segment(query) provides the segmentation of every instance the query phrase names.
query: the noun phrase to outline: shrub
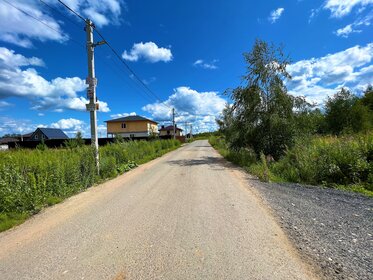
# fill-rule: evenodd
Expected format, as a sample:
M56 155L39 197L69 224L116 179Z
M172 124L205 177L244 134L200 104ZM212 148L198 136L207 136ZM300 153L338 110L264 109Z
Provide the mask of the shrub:
M300 182L312 184L341 185L363 184L367 188L372 188L372 182L371 180L373 172L372 164L373 144L373 133L363 135L338 137L314 137L308 140L302 139L297 141L296 145L292 149L288 150L285 156L279 161L271 166L272 172L279 175L289 181L294 182Z

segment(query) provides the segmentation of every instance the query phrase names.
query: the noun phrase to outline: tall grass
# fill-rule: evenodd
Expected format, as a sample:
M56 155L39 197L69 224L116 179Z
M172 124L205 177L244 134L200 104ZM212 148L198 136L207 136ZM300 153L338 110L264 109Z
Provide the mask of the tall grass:
M14 217L24 217L37 212L46 205L50 205L58 202L93 185L101 180L114 177L136 166L159 156L179 146L181 142L173 140L160 140L151 142L139 141L112 144L100 148L100 176L96 175L94 155L92 148L87 146L61 149L31 150L24 149L2 152L0 154L0 225L0 231L8 227L3 224L14 224L8 220Z
M335 187L361 192L369 195L373 195L373 133L368 134L339 137L315 137L298 139L293 148L289 149L283 157L277 162L267 162L263 154L260 159L256 159L254 154L248 150L233 151L228 148L223 138L210 137L209 141L225 158L243 167L258 177L263 181L283 181Z
M373 133L369 134L353 136L337 137L315 137L308 139L299 139L294 147L288 151L282 159L271 166L271 170L288 181L312 184L321 184L329 186L338 185L360 185L368 190L373 191Z

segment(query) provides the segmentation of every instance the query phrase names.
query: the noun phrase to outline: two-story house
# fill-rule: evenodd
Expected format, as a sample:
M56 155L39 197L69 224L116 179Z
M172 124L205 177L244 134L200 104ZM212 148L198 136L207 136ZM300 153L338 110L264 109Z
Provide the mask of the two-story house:
M116 135L120 135L125 138L146 138L158 134L158 129L157 125L158 123L154 121L141 116L135 115L137 116L129 116L115 119L111 120L105 121L107 125L107 137L113 137Z

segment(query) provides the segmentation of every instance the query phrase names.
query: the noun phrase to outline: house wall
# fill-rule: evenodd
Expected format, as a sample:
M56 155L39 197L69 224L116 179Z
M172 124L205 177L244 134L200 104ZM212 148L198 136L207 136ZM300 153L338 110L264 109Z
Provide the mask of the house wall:
M164 130L159 132L159 136L173 135L173 130L169 131L169 132L168 134L166 130ZM181 136L181 132L180 130L176 130L176 134L174 135L178 136Z
M37 130L34 135L29 139L32 141L41 141L42 139L46 140L48 138L39 130Z
M158 129L156 124L148 122L149 121L127 121L125 122L107 122L107 133L110 134L120 134L124 137L129 137L130 134L133 134L138 137L149 136L152 132L156 134ZM122 128L122 123L126 124L126 128Z

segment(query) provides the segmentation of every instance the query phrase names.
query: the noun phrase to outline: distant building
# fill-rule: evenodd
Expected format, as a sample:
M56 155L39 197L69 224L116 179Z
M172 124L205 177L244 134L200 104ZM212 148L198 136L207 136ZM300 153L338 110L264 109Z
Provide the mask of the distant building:
M166 127L162 125L161 128L160 130L159 128L159 136L173 136L174 134L174 129L173 125L167 126ZM180 127L179 129L176 125L175 132L175 136L181 136L181 132L183 131Z
M115 135L119 135L125 138L146 138L158 134L157 127L158 123L154 121L141 116L129 116L106 121L107 125L107 137L115 137Z
M60 139L69 139L69 138L61 129L51 128L37 128L32 134L28 140L29 141L40 141L45 140Z
M21 141L26 141L30 140L31 135L32 137L33 132L29 132L31 133L23 134L19 137Z
M19 139L18 138L10 137L2 137L4 138L0 138L0 150L7 150L9 147L8 143L13 142L19 142Z

